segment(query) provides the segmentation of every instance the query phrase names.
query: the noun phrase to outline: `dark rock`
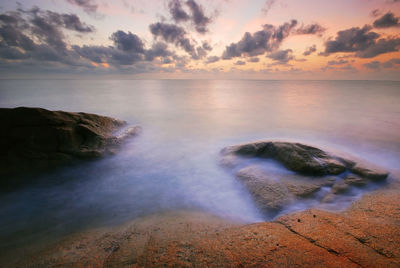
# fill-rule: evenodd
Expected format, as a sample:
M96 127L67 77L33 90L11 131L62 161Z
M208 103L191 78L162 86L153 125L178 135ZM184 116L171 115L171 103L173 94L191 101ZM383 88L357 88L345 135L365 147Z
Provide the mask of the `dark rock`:
M360 176L364 178L377 181L384 180L388 177L389 173L381 170L376 169L372 169L361 166L357 164L356 165L350 168L351 172Z
M368 180L364 178L359 177L354 175L349 175L344 178L344 182L349 185L360 186L365 186L368 182Z
M39 108L30 108L21 107L12 109L0 108L0 121L2 125L2 130L0 133L0 174L2 178L9 178L0 181L0 183L8 182L16 177L26 174L31 174L55 168L72 162L78 159L88 159L100 157L113 152L121 143L125 139L137 133L138 128L128 128L124 133L119 136L112 135L114 132L127 124L123 121L107 117L93 114L83 113L77 113L58 111L51 111Z
M317 148L298 143L280 142L257 142L229 147L223 150L223 154L233 154L265 158L271 158L277 160L290 170L306 175L312 175L316 176L325 175L337 175L343 173L352 162L329 154Z
M349 189L349 185L344 181L338 181L340 182L337 182L332 186L331 191L333 194L338 194L347 192Z

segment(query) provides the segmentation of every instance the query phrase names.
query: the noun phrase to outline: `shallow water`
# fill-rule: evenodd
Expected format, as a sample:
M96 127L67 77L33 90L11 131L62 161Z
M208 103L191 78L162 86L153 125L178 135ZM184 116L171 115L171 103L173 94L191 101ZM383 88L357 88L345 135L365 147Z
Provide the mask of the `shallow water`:
M0 248L10 248L39 239L58 237L91 227L122 223L147 214L162 211L180 209L203 210L224 217L250 222L261 221L267 219L258 210L243 185L235 179L231 170L221 167L218 162L220 150L229 145L263 139L274 139L304 142L325 149L345 152L394 171L400 169L400 82L380 81L313 81L185 80L0 80L0 107L32 106L58 110L89 112L112 116L142 127L142 133L126 144L123 150L115 156L50 174L34 185L0 197ZM285 212L302 209L317 205L313 200L306 200L287 208ZM334 204L336 208L343 209L353 200L360 197L363 192L357 190L349 200ZM275 172L279 167L269 166Z

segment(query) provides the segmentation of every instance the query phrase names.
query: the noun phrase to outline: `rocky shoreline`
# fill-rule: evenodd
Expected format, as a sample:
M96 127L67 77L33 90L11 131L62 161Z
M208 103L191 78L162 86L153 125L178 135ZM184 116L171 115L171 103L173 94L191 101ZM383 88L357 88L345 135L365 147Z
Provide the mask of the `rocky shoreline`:
M235 223L208 214L192 212L173 212L154 215L136 220L122 227L105 229L72 235L61 242L17 263L16 267L161 267L169 266L188 267L245 267L249 266L260 267L398 267L400 263L400 234L397 229L400 224L400 183L396 180L391 186L364 196L347 210L341 213L334 213L316 209L312 209L279 217L276 221L251 224Z
M140 128L135 126L129 127L126 122L108 117L94 114L57 111L51 111L40 108L17 107L19 108L0 108L0 120L2 124L2 130L0 134L0 178L0 187L4 189L14 186L37 174L75 163L79 161L98 158L115 152L126 139L137 134ZM116 131L123 129L122 133L117 136Z
M304 198L314 197L322 203L333 202L338 196L345 195L354 189L381 182L380 188L365 195L344 212L331 212L314 208L281 216L272 221L248 224L218 217L204 212L186 211L174 211L146 216L119 227L105 228L71 235L54 244L22 254L17 251L10 255L7 266L14 267L162 267L166 266L191 267L290 267L294 266L309 267L400 267L400 174L391 174L378 168L306 145L297 143L263 141L232 146L222 150L221 163L234 173L235 177L246 186L260 210L267 214L280 211L288 204ZM83 113L74 113L24 107L12 109L0 109L0 117L6 129L0 134L1 154L1 170L4 184L27 173L42 172L46 170L70 164L83 159L92 159L114 153L126 139L137 134L139 127L124 128L119 136L115 132L126 126L125 122L107 117ZM268 161L276 162L289 171L284 174L271 174L261 166ZM318 198L314 196L323 188L329 190ZM256 159L260 164L254 165L249 159Z

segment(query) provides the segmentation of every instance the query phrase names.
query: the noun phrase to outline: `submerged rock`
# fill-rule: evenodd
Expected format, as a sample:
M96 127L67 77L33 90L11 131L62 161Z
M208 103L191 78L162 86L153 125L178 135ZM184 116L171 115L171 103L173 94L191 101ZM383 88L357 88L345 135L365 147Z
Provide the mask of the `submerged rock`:
M108 117L94 114L84 113L78 113L59 111L51 111L40 108L32 108L21 107L12 109L0 108L0 120L2 124L2 130L0 134L0 174L2 178L10 178L10 180L15 176L28 174L49 169L70 163L75 160L80 159L88 159L100 157L113 152L118 148L122 141L137 133L138 127L127 128L121 135L115 137L114 132L126 125L126 122Z
M358 164L350 168L351 172L360 176L364 178L376 181L378 181L386 179L388 177L389 173L385 171L376 169L372 169L365 167L362 166Z
M242 168L235 174L246 186L249 190L258 206L263 210L276 212L283 208L297 197L311 197L323 187L331 187L330 191L322 198L321 202L325 203L334 201L336 195L348 194L352 186L363 186L372 181L383 180L388 176L387 172L378 169L361 166L361 164L329 153L314 147L298 143L283 142L261 141L228 147L222 150L222 158L221 163L230 168L235 168L241 166L240 161L240 157L242 160ZM251 157L261 159L272 159L280 163L289 170L294 171L296 174L283 174L270 173L262 168L262 163L256 166L250 165L243 167L243 162L246 166L246 160Z
M362 178L358 176L353 175L349 175L344 178L344 182L349 185L361 186L365 186L368 182L368 179Z
M280 182L275 180L260 170L255 167L250 166L242 169L237 172L237 176L246 186L253 197L259 208L265 212L275 212L280 210L291 201L291 197L289 192L287 188Z

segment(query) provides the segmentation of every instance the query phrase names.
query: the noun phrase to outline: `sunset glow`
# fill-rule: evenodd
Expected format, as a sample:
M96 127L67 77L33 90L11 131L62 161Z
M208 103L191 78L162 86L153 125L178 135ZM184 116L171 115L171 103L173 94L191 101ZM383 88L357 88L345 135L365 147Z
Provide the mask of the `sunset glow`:
M48 77L47 69L52 68L52 77L79 76L122 76L130 78L233 78L237 77L263 79L379 79L398 80L400 64L400 2L395 0L352 1L282 0L259 0L248 3L238 0L225 1L197 0L182 1L178 0L155 1L127 0L103 2L92 0L79 1L73 0L58 1L26 0L17 2L10 1L1 4L0 28L0 60L2 77Z

